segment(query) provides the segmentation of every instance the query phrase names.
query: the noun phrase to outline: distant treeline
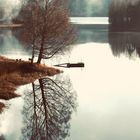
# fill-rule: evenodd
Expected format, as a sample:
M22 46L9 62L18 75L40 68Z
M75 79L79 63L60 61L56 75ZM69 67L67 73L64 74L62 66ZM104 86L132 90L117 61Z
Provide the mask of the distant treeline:
M122 3L118 1L112 0L112 3L110 4L109 11L109 15L110 29L113 31L140 31L140 16L139 18L140 14L140 0L135 3L129 2Z
M69 4L69 8L70 10L71 16L76 17L89 17L87 16L92 17L93 15L93 17L97 16L95 17L107 17L108 15L108 8L110 1L111 0L103 0L100 2L101 1L93 2L95 1L91 2L89 1L91 0L70 0Z

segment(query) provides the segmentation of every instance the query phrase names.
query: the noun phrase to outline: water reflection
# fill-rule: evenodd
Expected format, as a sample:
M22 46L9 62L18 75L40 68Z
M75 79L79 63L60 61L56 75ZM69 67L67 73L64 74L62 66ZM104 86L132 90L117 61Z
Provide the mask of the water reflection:
M138 31L137 33L133 32L117 32L119 33L115 32L117 33L113 32L115 33L110 32L109 35L109 43L111 47L112 52L114 56L121 56L119 55L124 54L130 58L132 58L138 56L140 57L140 34Z
M74 87L78 94L78 101L79 105L77 114L71 121L72 126L70 139L75 140L106 140L110 139L123 140L139 140L140 136L139 133L140 125L140 89L139 87L140 77L139 73L140 69L140 60L132 61L123 56L119 59L114 57L111 52L112 51L115 56L120 56L124 54L130 58L139 56L139 45L140 47L139 38L139 33L109 33L109 35L94 30L86 29L80 29L79 34L79 42L83 43L75 46L70 57L71 57L71 62L76 62L82 59L87 66L82 70L77 69L67 70L69 74ZM22 132L23 136L23 139L46 139L51 140L62 139L69 135L70 120L72 112L75 108L75 95L70 92L68 92L70 87L69 82L64 79L50 79L49 77L38 80L38 82L32 83L33 90L29 93L28 89L25 95L25 104L23 113L24 117L24 128ZM14 121L15 115L12 119L8 119L7 118L5 127L9 128L11 124L12 128L11 130L16 129L16 131L10 135L7 139L12 140L12 135L16 135L17 130L21 131L21 128L13 127L15 120ZM17 114L17 111L12 111L8 114ZM108 36L111 48L111 51L107 41ZM20 140L19 139L14 137L13 140ZM18 106L17 103L13 110ZM5 138L2 135L0 139ZM18 116L17 120L20 122ZM88 43L93 41L94 43ZM96 42L102 42L100 43L95 43ZM87 42L87 44L83 44ZM66 58L62 61L66 60ZM8 127L6 125L9 124Z
M78 34L77 32L78 36L77 43L80 44L81 43L94 42L107 43L108 41L108 35L107 28L103 29L89 28L90 29L86 28L84 29L78 29Z
M38 139L45 140L50 140L63 139L69 135L70 121L72 113L76 108L76 99L75 95L72 91L71 86L69 81L65 79L65 80L56 79L54 80L50 78L46 77L46 78L39 79L38 82L32 83L32 89L33 89L31 93L26 93L25 100L25 104L23 113L24 115L24 120L25 126L22 132L23 134L23 138L25 139L40 140Z
M71 122L72 127L71 132L71 136L68 140L130 140L139 140L140 136L139 133L140 125L140 93L140 87L139 85L140 81L140 77L139 73L140 69L140 59L130 60L126 57L117 58L113 56L109 46L109 44L93 43L88 43L76 46L71 56L73 60L77 59L82 58L86 65L83 70L69 70L70 77L73 84L77 92L78 96L78 102L79 104L77 114L73 118Z
M108 29L107 25L98 25L100 26L96 25L77 25L79 24L75 25L76 31L76 42L77 44L91 42L96 42L107 43L108 41ZM24 46L28 46L30 45L26 44L28 42L25 43L24 39L23 41L22 30L18 30L20 29L16 30L13 30L13 34L18 40L21 44L24 44ZM32 50L30 48L32 47L27 47L28 50Z
M0 30L0 55L3 55L14 58L20 58L24 56L25 58L25 56L30 54L30 52L26 50L28 49L22 46L22 45L18 40L13 34L11 30L6 30L6 29L4 30ZM16 52L16 56L15 54Z

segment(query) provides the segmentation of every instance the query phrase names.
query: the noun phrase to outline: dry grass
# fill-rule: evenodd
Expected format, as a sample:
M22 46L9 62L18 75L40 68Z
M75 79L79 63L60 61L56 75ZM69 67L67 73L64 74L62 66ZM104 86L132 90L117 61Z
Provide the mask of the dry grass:
M14 60L8 59L0 56L0 91L0 99L8 100L12 98L18 97L20 95L15 94L15 91L17 87L18 86L30 83L44 76L52 76L61 72L59 69L51 68L53 67L48 67L44 65L32 64L32 66L30 62L22 61L18 61L18 62ZM1 111L1 106L3 105L0 105L0 109Z
M4 110L2 109L6 106L4 104L0 102L0 113Z

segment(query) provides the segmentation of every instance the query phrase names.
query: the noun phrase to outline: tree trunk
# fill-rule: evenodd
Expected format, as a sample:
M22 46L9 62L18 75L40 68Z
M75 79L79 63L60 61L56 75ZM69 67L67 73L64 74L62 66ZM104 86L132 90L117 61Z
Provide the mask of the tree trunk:
M44 116L45 114L45 122L46 132L45 136L46 140L49 138L47 138L48 136L48 117L47 104L47 100L46 102L47 98L46 100L45 95L44 87L42 79L39 79L39 82L42 96L43 105L45 113Z
M44 42L45 36L44 38L45 27L44 30L42 34L42 39L41 46L39 52L37 63L38 64L40 64L42 59L44 48Z
M35 119L34 117L35 121L34 123L34 121L33 119L34 124L33 122L33 126L35 127L32 127L36 130L33 131L33 137L35 137L36 136L38 132L36 131L38 131L37 118L37 107L36 98L35 89L35 85L36 84L32 83L33 93L33 97L34 101L33 99L34 109L34 113Z
M35 49L35 45L33 45L32 52L32 56L31 63L32 65L34 61Z
M37 64L40 64L42 59L43 51L43 46L41 46L38 57Z

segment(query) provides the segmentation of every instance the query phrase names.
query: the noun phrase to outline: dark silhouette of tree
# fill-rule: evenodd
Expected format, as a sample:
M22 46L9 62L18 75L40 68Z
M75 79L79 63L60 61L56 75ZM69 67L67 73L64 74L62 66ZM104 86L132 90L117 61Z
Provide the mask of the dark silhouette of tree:
M111 47L112 52L114 56L121 56L119 55L124 54L130 58L132 58L134 56L139 56L140 58L140 40L139 42L140 34L138 33L132 33L134 32L126 33L128 32L124 33L126 32L120 33L114 33L110 32L109 35L109 43Z
M72 25L70 24L69 19L69 15L67 7L67 1L61 0L46 0L42 1L34 0L35 1L30 0L23 5L23 6L19 15L14 21L19 21L23 23L23 27L21 35L22 40L32 47L32 63L36 54L38 58L37 63L41 63L42 58L43 59L47 59L51 58L57 54L63 54L65 50L66 51L70 49L70 45L74 42L74 29Z
M24 112L25 118L24 116L25 127L23 130L23 135L24 139L33 140L61 140L68 136L69 135L70 121L73 110L75 110L76 106L76 99L75 95L71 90L70 83L69 81L66 83L57 79L54 80L47 77L42 79L38 80L38 83L32 83L33 92L29 93L31 94L27 93L25 99L25 105Z
M112 0L112 1L109 8L109 14L110 30L113 31L139 31L140 29L140 21L139 17L140 9L140 1L138 1L134 3L131 2L133 1L120 1Z
M0 139L1 140L6 140L3 134L2 136L1 134Z
M132 31L140 31L140 21L139 17L140 9L140 0L136 1L135 3L132 1L122 1L112 0L112 1L109 8L109 20L110 24L109 31L109 43L111 47L112 51L115 56L119 56L122 54L124 54L130 57L130 58L136 55L140 56L140 41L139 43L140 34ZM130 31L132 32L127 32L125 31ZM122 33L119 31L123 31ZM116 32L118 33L115 33Z

